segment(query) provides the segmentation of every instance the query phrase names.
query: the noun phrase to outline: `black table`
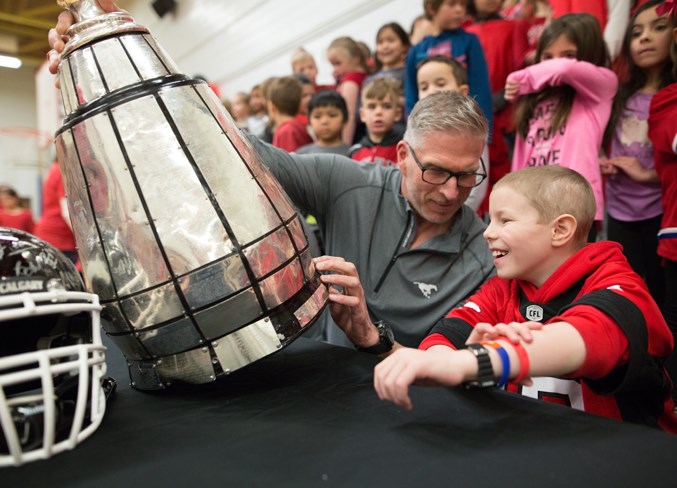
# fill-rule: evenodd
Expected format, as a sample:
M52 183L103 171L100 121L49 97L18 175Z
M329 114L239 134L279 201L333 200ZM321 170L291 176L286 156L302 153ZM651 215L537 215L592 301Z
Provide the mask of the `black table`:
M124 360L116 348L108 346L109 373L118 379L118 392L98 430L73 451L60 454L48 460L0 470L0 485L4 488L23 486L116 487L336 486L520 486L677 486L677 437L642 427L617 422L495 390L475 391L435 388L415 388L412 394L414 409L411 413L378 399L371 384L375 358L355 351L301 338L285 349L232 375L227 381L198 388L185 388L156 393L141 393L130 388Z

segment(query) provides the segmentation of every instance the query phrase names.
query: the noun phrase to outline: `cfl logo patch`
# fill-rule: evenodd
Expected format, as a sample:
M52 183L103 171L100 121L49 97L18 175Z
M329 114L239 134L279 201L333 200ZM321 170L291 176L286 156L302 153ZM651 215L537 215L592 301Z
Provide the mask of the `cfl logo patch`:
M530 305L526 307L526 311L525 316L527 320L539 322L543 320L544 314L542 307L535 305Z

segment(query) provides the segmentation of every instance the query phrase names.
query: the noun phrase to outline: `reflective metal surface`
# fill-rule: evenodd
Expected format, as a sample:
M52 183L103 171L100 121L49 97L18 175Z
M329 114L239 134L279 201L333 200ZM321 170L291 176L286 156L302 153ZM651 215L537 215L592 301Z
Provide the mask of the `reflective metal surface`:
M66 0L80 22L73 26L58 70L66 118L55 139L86 285L102 299L102 326L128 358L133 385L140 389L162 389L176 381L206 383L270 354L292 341L316 319L327 300L327 291L312 271L308 246L300 222L287 197L206 83L185 77L147 31L124 13L104 14L94 0Z

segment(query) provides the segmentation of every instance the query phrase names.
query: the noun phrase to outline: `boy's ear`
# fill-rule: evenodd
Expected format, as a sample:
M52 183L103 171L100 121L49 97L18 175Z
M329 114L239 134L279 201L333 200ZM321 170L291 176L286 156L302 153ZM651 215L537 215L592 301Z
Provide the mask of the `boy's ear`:
M402 108L402 106L398 104L395 112L396 114L395 120L396 122L401 120L403 111Z
M459 86L458 91L467 96L469 93L469 85L467 84L463 84Z
M360 120L364 121L365 117L364 107L365 106L361 105L359 110L359 114ZM346 122L348 121L344 121L344 123Z
M574 238L578 226L576 218L569 214L563 214L552 221L551 228L552 235L551 240L553 247L562 247L572 242Z

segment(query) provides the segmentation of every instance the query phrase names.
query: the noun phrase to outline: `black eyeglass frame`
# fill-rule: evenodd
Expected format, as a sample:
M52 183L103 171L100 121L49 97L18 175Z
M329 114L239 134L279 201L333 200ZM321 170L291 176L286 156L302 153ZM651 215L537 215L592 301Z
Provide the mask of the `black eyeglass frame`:
M405 141L406 144L415 162L421 170L421 177L424 182L435 185L444 185L451 177L456 177L456 185L461 188L473 188L479 186L487 177L486 166L481 156L480 159L482 173L470 172L452 172L439 168L425 168L419 160L415 152L409 143ZM434 170L438 172L446 173L447 177L443 182L432 182L425 179L425 173L430 170ZM476 182L474 185L470 186L464 185L460 183L460 176L469 176L470 175L475 176Z

